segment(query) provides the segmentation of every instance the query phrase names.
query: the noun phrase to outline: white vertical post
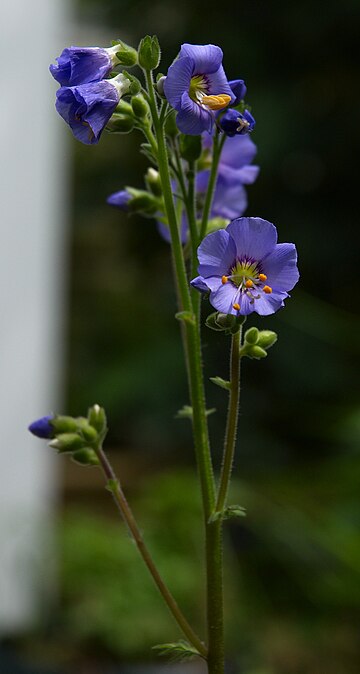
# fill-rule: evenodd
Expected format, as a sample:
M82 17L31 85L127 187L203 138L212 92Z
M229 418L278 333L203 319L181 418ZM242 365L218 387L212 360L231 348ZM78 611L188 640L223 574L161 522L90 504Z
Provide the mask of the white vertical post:
M65 200L66 134L54 110L55 85L48 71L48 65L58 53L64 35L67 4L66 0L34 0L30 2L6 0L0 3L0 166L1 240L0 249L0 636L30 626L38 612L43 584L46 577L47 532L51 531L56 481L54 457L45 442L31 437L27 430L29 422L56 409L59 405L60 371L64 333L63 307L64 281L66 274Z

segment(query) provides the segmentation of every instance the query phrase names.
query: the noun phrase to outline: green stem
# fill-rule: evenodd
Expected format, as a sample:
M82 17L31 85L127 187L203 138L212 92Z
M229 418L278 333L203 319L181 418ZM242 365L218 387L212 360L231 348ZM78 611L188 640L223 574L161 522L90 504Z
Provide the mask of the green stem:
M231 475L235 450L240 394L240 365L241 359L240 352L242 329L242 325L238 332L233 335L232 339L230 361L230 389L228 411L225 437L223 458L220 481L216 506L216 512L221 512L225 507Z
M226 139L225 133L220 137L217 131L214 136L213 145L213 154L211 168L204 206L200 232L200 242L205 237L214 194L216 183L219 162L223 146Z
M207 548L206 552L207 556L208 590L207 618L208 630L208 654L207 661L209 674L224 674L224 661L225 657L224 652L224 628L223 605L223 574L222 531L222 522L221 519L208 524L207 529Z
M96 450L104 474L108 482L108 486L112 493L115 502L122 516L152 577L169 609L182 631L189 641L196 649L202 657L206 658L207 654L206 647L196 634L182 613L177 603L160 575L147 547L146 546L139 528L114 471L107 457L102 448Z

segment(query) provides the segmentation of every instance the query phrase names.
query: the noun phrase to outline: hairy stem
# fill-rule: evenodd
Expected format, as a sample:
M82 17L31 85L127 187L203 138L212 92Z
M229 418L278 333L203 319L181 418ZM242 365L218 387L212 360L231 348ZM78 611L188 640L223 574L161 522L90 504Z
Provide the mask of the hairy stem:
M206 647L196 634L182 613L178 605L161 576L156 566L144 541L131 509L127 501L120 484L108 459L102 448L98 448L97 453L104 475L108 481L108 487L111 491L112 495L120 513L128 528L136 544L141 556L162 596L174 618L188 640L194 646L201 656L206 658L207 652Z
M219 133L215 133L213 143L213 154L211 167L208 185L206 193L201 225L200 232L200 243L206 234L208 222L216 185L217 176L219 163L223 146L226 139L225 133L219 138Z

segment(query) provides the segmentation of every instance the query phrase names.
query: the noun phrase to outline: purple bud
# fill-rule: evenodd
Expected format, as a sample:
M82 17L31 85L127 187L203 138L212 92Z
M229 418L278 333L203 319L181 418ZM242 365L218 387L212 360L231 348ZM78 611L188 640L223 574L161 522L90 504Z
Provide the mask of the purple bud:
M34 435L40 438L54 438L54 429L51 422L54 417L52 415L48 415L36 420L29 425L28 430Z
M237 105L245 98L247 90L247 88L244 82L244 80L240 79L236 80L229 81L229 84L232 91L236 98L233 104L233 105Z
M121 190L110 195L107 199L107 203L120 209L126 212L128 210L128 206L129 202L132 198L127 190Z

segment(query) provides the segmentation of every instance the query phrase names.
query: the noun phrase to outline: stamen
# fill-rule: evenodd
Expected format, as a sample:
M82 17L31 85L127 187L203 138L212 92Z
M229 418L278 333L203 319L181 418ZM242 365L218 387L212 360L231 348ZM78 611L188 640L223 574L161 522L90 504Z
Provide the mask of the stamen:
M260 282L261 280L262 282L267 280L267 276L265 274L261 273L260 272L258 279L259 277Z
M249 128L250 124L247 120L239 118L238 117L237 121L239 125L237 129L236 130L237 132L241 132L244 128L245 129Z
M221 280L222 282L222 284L226 284L228 281L228 277L224 275L223 275Z
M239 311L240 309L240 305L238 303L234 303L233 305L233 309Z
M211 110L220 110L226 107L230 103L231 99L230 95L224 94L217 95L206 95L202 96L201 103L207 106Z
M270 286L266 285L265 285L263 289L263 291L267 294L271 294L272 292L272 288Z
M246 288L251 288L254 284L252 280L250 279L248 279L245 283Z

